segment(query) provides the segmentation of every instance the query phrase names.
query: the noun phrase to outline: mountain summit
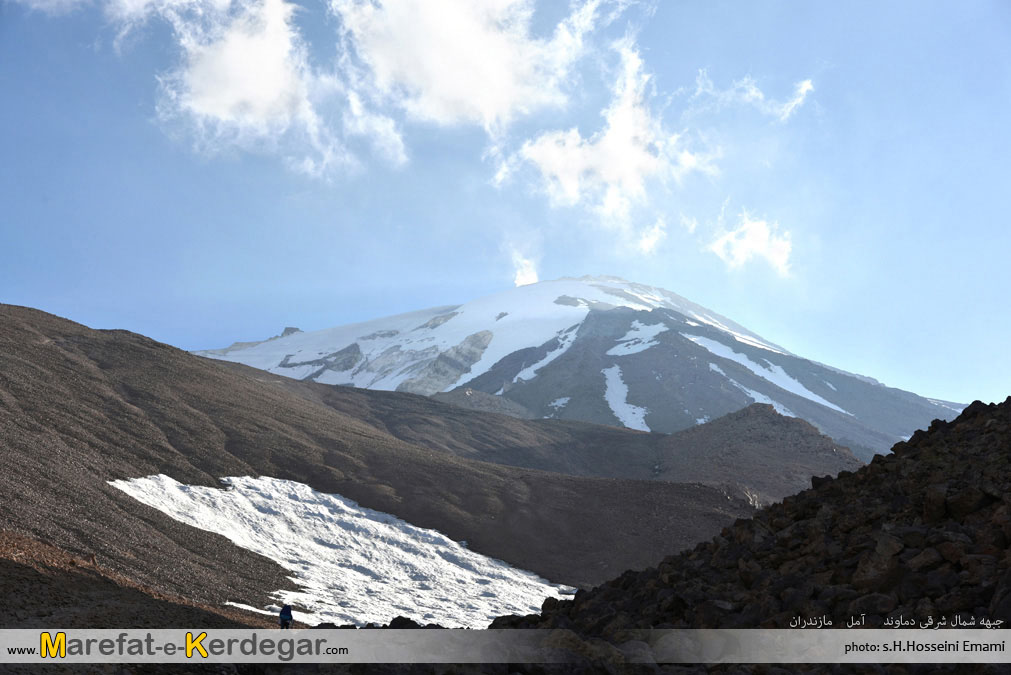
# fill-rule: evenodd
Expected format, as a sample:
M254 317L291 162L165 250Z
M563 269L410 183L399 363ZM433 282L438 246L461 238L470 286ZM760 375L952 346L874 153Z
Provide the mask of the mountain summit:
M455 306L445 306L317 331L289 332L262 342L235 343L228 348L196 352L203 356L242 363L293 378L331 384L433 395L455 392L452 402L463 405L479 399L487 409L489 395L508 402L501 411L518 416L577 420L666 433L682 430L759 402L772 405L780 415L802 417L866 461L936 418L950 418L963 407L884 386L875 380L804 359L763 338L735 322L670 291L609 276L558 279L520 287ZM459 396L465 389L480 395Z

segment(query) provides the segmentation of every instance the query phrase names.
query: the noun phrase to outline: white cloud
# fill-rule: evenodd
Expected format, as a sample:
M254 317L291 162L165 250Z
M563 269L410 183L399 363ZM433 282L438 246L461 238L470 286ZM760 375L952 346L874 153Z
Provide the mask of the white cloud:
M361 136L369 138L375 151L396 166L404 166L407 162L407 155L403 139L392 118L370 110L366 108L357 92L348 91L348 108L344 118L344 128L347 135Z
M808 93L815 89L810 78L796 83L793 97L785 101L770 100L759 88L753 78L749 77L736 81L727 89L718 89L705 69L700 69L696 79L696 89L691 99L692 103L687 114L714 111L735 104L751 105L762 113L776 118L782 122L787 121L804 102Z
M535 261L531 258L522 253L516 248L512 248L511 253L511 258L514 271L514 282L515 286L522 286L537 283L539 280Z
M747 211L742 211L739 217L739 226L735 230L723 233L706 248L718 256L731 268L740 267L754 258L762 258L776 270L781 276L789 275L789 263L792 247L789 232L779 233L778 223L770 224L763 220L753 219Z
M297 120L309 125L317 123L309 100L305 79L305 67L291 22L295 7L283 0L263 0L261 4L251 6L225 26L223 33L210 39L190 29L180 36L186 55L186 63L172 80L173 96L179 106L199 119L230 124L254 134L264 134L272 128L283 130Z
M662 218L659 218L654 225L640 234L637 245L639 250L644 254L652 254L656 249L659 244L666 236L666 224Z
M688 234L694 234L698 226L698 222L696 218L692 217L685 216L684 214L680 214L680 221L681 225L685 228Z
M547 106L559 106L567 102L563 89L571 67L583 52L585 35L594 29L599 0L588 0L574 7L571 14L557 25L550 40L531 37L532 0L407 0L379 3L368 0L330 0L330 8L340 19L344 29L359 58L371 73L376 91L405 109L413 118L444 124L470 123L481 125L492 134L499 134L514 118Z
M569 206L589 202L605 224L627 230L632 207L647 202L647 183L652 180L682 179L687 173L696 172L716 175L718 170L714 163L717 153L697 154L684 147L681 135L668 132L650 108L648 100L650 75L644 72L641 56L629 40L616 44L621 60L621 70L612 89L612 102L602 113L605 127L589 138L583 138L577 129L548 132L524 143L518 154L519 158L535 166L540 173L546 190L553 204Z
M32 10L39 11L52 16L62 15L73 11L81 7L91 4L91 0L16 0L21 4Z
M798 108L802 105L808 93L814 90L813 82L809 79L795 84L795 94L793 98L778 106L779 117L781 121L786 121L793 113Z
M201 149L212 153L228 147L282 154L291 168L314 175L325 175L337 166L354 166L355 160L316 108L321 93L333 93L333 80L326 86L309 64L304 43L293 22L297 6L284 0L256 0L229 6L226 0L215 0L201 4L164 0L160 5L148 0L118 0L118 13L125 17L138 16L137 12L154 12L170 21L183 54L182 64L161 79L162 95L158 108L161 119L193 136Z
M292 170L327 177L336 168L354 168L360 164L348 145L351 139L364 139L376 154L397 167L407 163L407 154L396 122L358 95L352 73L343 71L340 60L327 71L316 68L309 62L308 47L294 20L296 13L305 10L290 0L19 0L30 7L52 13L74 9L86 4L98 4L118 33L115 44L118 51L145 23L157 19L167 22L180 57L175 67L157 77L161 94L157 107L160 119L174 136L193 140L199 150L211 154L230 149L280 155Z

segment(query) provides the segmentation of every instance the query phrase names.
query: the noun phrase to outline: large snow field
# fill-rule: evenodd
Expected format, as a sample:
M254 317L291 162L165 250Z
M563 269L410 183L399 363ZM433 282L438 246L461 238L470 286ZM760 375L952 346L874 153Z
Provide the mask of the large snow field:
M184 485L163 474L110 482L114 487L181 522L225 536L235 544L269 558L291 572L299 591L275 591L277 603L288 603L307 610L295 613L295 618L310 625L325 622L347 624L386 623L398 615L451 627L485 628L498 615L536 613L547 596L558 597L571 590L472 551L435 530L419 528L386 513L364 508L340 495L319 493L303 483L267 477L233 477L222 479L228 489Z

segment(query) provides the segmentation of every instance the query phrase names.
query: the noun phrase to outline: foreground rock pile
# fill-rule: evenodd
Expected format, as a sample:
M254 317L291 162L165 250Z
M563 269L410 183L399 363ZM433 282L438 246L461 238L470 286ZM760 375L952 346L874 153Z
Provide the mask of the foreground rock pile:
M498 618L492 628L566 627L584 635L619 641L624 628L788 628L797 617L829 617L836 628L845 627L851 616L865 615L865 628L881 627L887 618L978 617L1011 621L1011 399L1000 405L973 403L952 423L938 421L858 471L841 473L837 478L812 479L813 487L724 529L720 536L644 571L629 571L591 591L581 591L570 601L546 600L541 615Z

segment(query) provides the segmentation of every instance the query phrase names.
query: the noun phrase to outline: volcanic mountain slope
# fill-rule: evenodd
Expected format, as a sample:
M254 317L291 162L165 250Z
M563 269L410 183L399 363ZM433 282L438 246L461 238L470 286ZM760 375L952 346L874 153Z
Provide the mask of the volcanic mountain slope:
M572 475L611 478L651 479L723 486L762 504L777 501L810 485L810 477L858 469L862 464L846 449L803 420L780 415L768 404L756 404L716 420L670 435L640 433L623 429L562 420L532 420L524 423L507 417L453 408L421 396L343 387L306 390L288 379L277 383L291 382L293 391L311 391L322 403L407 442L469 458Z
M622 569L653 564L667 552L684 548L751 510L748 504L714 487L663 482L576 477L474 461L406 442L322 403L336 391L332 387L277 378L260 371L209 361L125 331L98 331L34 310L0 305L0 517L10 531L47 543L147 587L213 605L232 600L255 606L266 605L265 594L292 585L275 563L234 546L222 537L188 527L131 499L107 481L162 473L189 485L219 486L220 476L262 475L298 481L322 492L339 494L422 527L435 528L455 540L467 539L471 549L535 572L555 582L585 585L602 582ZM517 425L523 421L497 416Z
M270 340L197 353L210 357L242 363L301 380L427 394L452 393L456 404L526 417L576 420L670 433L725 415L757 402L770 404L783 414L803 418L866 461L936 418L953 417L963 406L926 399L792 354L734 322L669 291L610 277L584 277L537 283L468 302L312 332L290 329Z
M1011 622L1011 398L1000 405L973 403L952 423L939 421L856 472L813 481L814 487L758 512L753 519L739 521L713 539L679 555L668 557L656 568L628 572L596 589L579 592L572 601L546 601L541 615L500 618L494 627L568 627L582 634L621 642L623 629L650 627L787 628L796 617L829 617L837 627L864 614L867 628L881 627L886 619L900 616L918 621L974 617Z

